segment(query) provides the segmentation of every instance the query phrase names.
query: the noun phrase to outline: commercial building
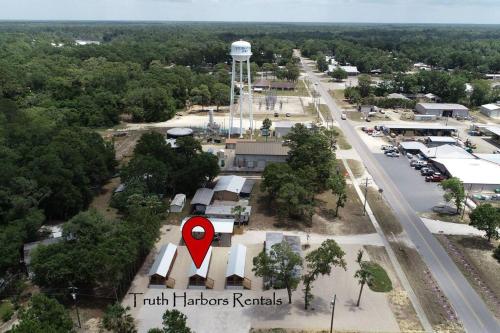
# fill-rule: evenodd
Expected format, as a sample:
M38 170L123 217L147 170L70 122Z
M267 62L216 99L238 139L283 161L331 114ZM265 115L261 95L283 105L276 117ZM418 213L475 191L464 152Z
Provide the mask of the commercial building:
M231 248L229 254L229 258L225 278L226 278L225 285L225 289L251 289L251 281L247 278L245 276L246 257L247 249L244 245L240 244L234 244Z
M175 280L169 276L170 274L174 263L177 256L177 246L171 243L162 246L150 270L148 275L150 279L149 287L174 288L175 284Z
M418 103L415 108L416 112L420 114L429 115L434 115L440 117L469 117L469 109L464 106L459 104L443 103Z
M288 91L295 90L296 86L297 85L293 82L289 82L273 81L270 86L272 88L270 89L281 90L286 90Z
M462 148L455 145L444 144L440 146L428 148L420 152L425 158L430 159L440 158L443 159L458 159L462 160L467 159L476 159L473 155L469 153Z
M382 129L385 134L403 135L414 136L450 136L457 132L457 127L438 125L440 124L409 124L403 123L399 124L397 123L395 124L382 125Z
M488 117L495 118L500 118L500 102L496 102L498 103L486 104L481 106L480 112Z
M176 195L172 200L170 204L170 212L177 213L182 211L184 207L186 200L186 195L184 194L176 194Z
M242 177L234 175L225 175L227 176L222 176L218 179L216 184L214 188L214 199L224 201L239 201L240 197L240 193L244 185L246 179Z
M195 212L204 213L206 209L206 208L212 201L214 195L214 191L213 189L205 188L201 188L196 191L196 192L191 201L191 205L193 208Z
M437 147L439 146L448 144L449 145L455 145L457 144L457 140L455 138L446 136L430 136L426 139L426 143L428 147Z
M257 171L262 171L270 163L282 163L286 162L289 150L289 147L285 146L279 142L244 142L242 143L238 142L236 146L235 157L235 166L239 167L243 167Z
M432 160L434 165L443 173L448 176L459 178L464 184L465 190L474 192L483 191L494 191L500 187L500 165L483 159L476 158L468 159L446 158L436 158Z

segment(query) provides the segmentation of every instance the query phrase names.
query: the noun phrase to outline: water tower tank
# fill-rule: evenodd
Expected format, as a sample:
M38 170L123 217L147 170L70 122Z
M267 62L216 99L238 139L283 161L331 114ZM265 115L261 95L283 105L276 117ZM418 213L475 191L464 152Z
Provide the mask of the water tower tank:
M231 55L235 61L244 61L248 60L251 56L252 55L251 48L251 44L245 41L240 40L231 44Z

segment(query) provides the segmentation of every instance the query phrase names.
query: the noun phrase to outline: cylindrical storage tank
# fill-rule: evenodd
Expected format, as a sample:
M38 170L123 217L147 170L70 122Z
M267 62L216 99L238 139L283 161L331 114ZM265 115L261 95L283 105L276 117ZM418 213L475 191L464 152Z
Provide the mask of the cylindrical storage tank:
M231 55L235 61L244 61L248 60L251 56L252 55L251 48L251 44L245 41L240 40L231 44Z
M173 128L168 130L167 131L167 139L173 139L181 137L192 136L193 136L193 130L189 128Z

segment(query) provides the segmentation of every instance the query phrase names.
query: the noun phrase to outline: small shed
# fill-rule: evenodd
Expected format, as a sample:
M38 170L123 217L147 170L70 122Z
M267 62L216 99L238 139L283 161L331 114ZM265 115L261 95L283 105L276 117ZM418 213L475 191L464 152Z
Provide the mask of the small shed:
M189 278L188 287L190 289L213 289L214 284L214 280L208 277L208 273L212 254L212 247L209 248L203 261L201 267L197 269L193 261L191 265L188 277Z
M230 248L228 263L225 278L226 276L226 289L251 289L251 281L245 277L246 253L247 249L244 245L240 244L235 244Z
M297 85L293 82L283 82L275 81L271 83L271 89L282 90L295 90L296 86Z
M201 188L196 191L196 192L191 201L191 204L195 212L204 213L206 208L211 202L214 195L214 190L207 188Z
M242 189L240 192L240 197L243 198L249 198L253 189L254 185L255 185L256 181L251 179L246 179Z
M220 176L214 189L214 197L216 200L233 201L238 201L240 192L244 184L246 179L242 177L234 175L229 175L225 176Z
M231 218L223 219L225 218L213 218L209 217L209 219L212 224L214 228L215 233L214 238L212 244L214 246L227 247L231 246L232 236L234 229L234 225L235 221ZM195 227L192 231L194 235L201 238L204 232L204 229L200 227ZM181 233L184 226L190 217L187 217L182 220L181 225Z
M179 213L177 212L182 212L183 209L186 201L186 195L184 194L176 194L170 204L170 212Z
M149 287L161 287L174 288L175 281L170 275L173 265L177 256L177 246L171 243L162 246L159 253L156 258L150 270L148 275L150 279Z

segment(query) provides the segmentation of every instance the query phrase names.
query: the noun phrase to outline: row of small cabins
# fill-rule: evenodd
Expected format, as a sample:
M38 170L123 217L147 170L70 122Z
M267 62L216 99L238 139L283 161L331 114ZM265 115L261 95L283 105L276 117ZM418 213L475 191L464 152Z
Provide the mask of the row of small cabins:
M175 288L175 281L171 276L173 266L177 257L177 246L171 243L162 247L157 257L148 274L150 279L149 288ZM245 268L247 248L241 244L235 244L230 249L225 278L225 289L251 289L251 281L245 277ZM214 280L208 277L209 268L212 256L212 247L210 247L201 266L198 269L192 262L188 274L188 289L213 289L214 285Z
M175 281L171 276L173 266L177 257L177 246L171 243L162 246L158 255L148 274L150 279L149 288L175 288ZM225 289L251 289L251 280L245 276L245 269L247 258L247 247L241 244L233 244L230 249L225 276ZM214 285L214 280L208 277L213 250L211 245L199 269L192 262L188 274L188 289L213 289ZM265 251L269 254L273 246L278 243L287 242L295 253L301 256L301 246L300 237L296 236L288 236L278 232L267 232L264 247ZM300 266L294 267L294 274L299 277L301 273ZM267 289L273 284L273 281L265 280L264 284Z

